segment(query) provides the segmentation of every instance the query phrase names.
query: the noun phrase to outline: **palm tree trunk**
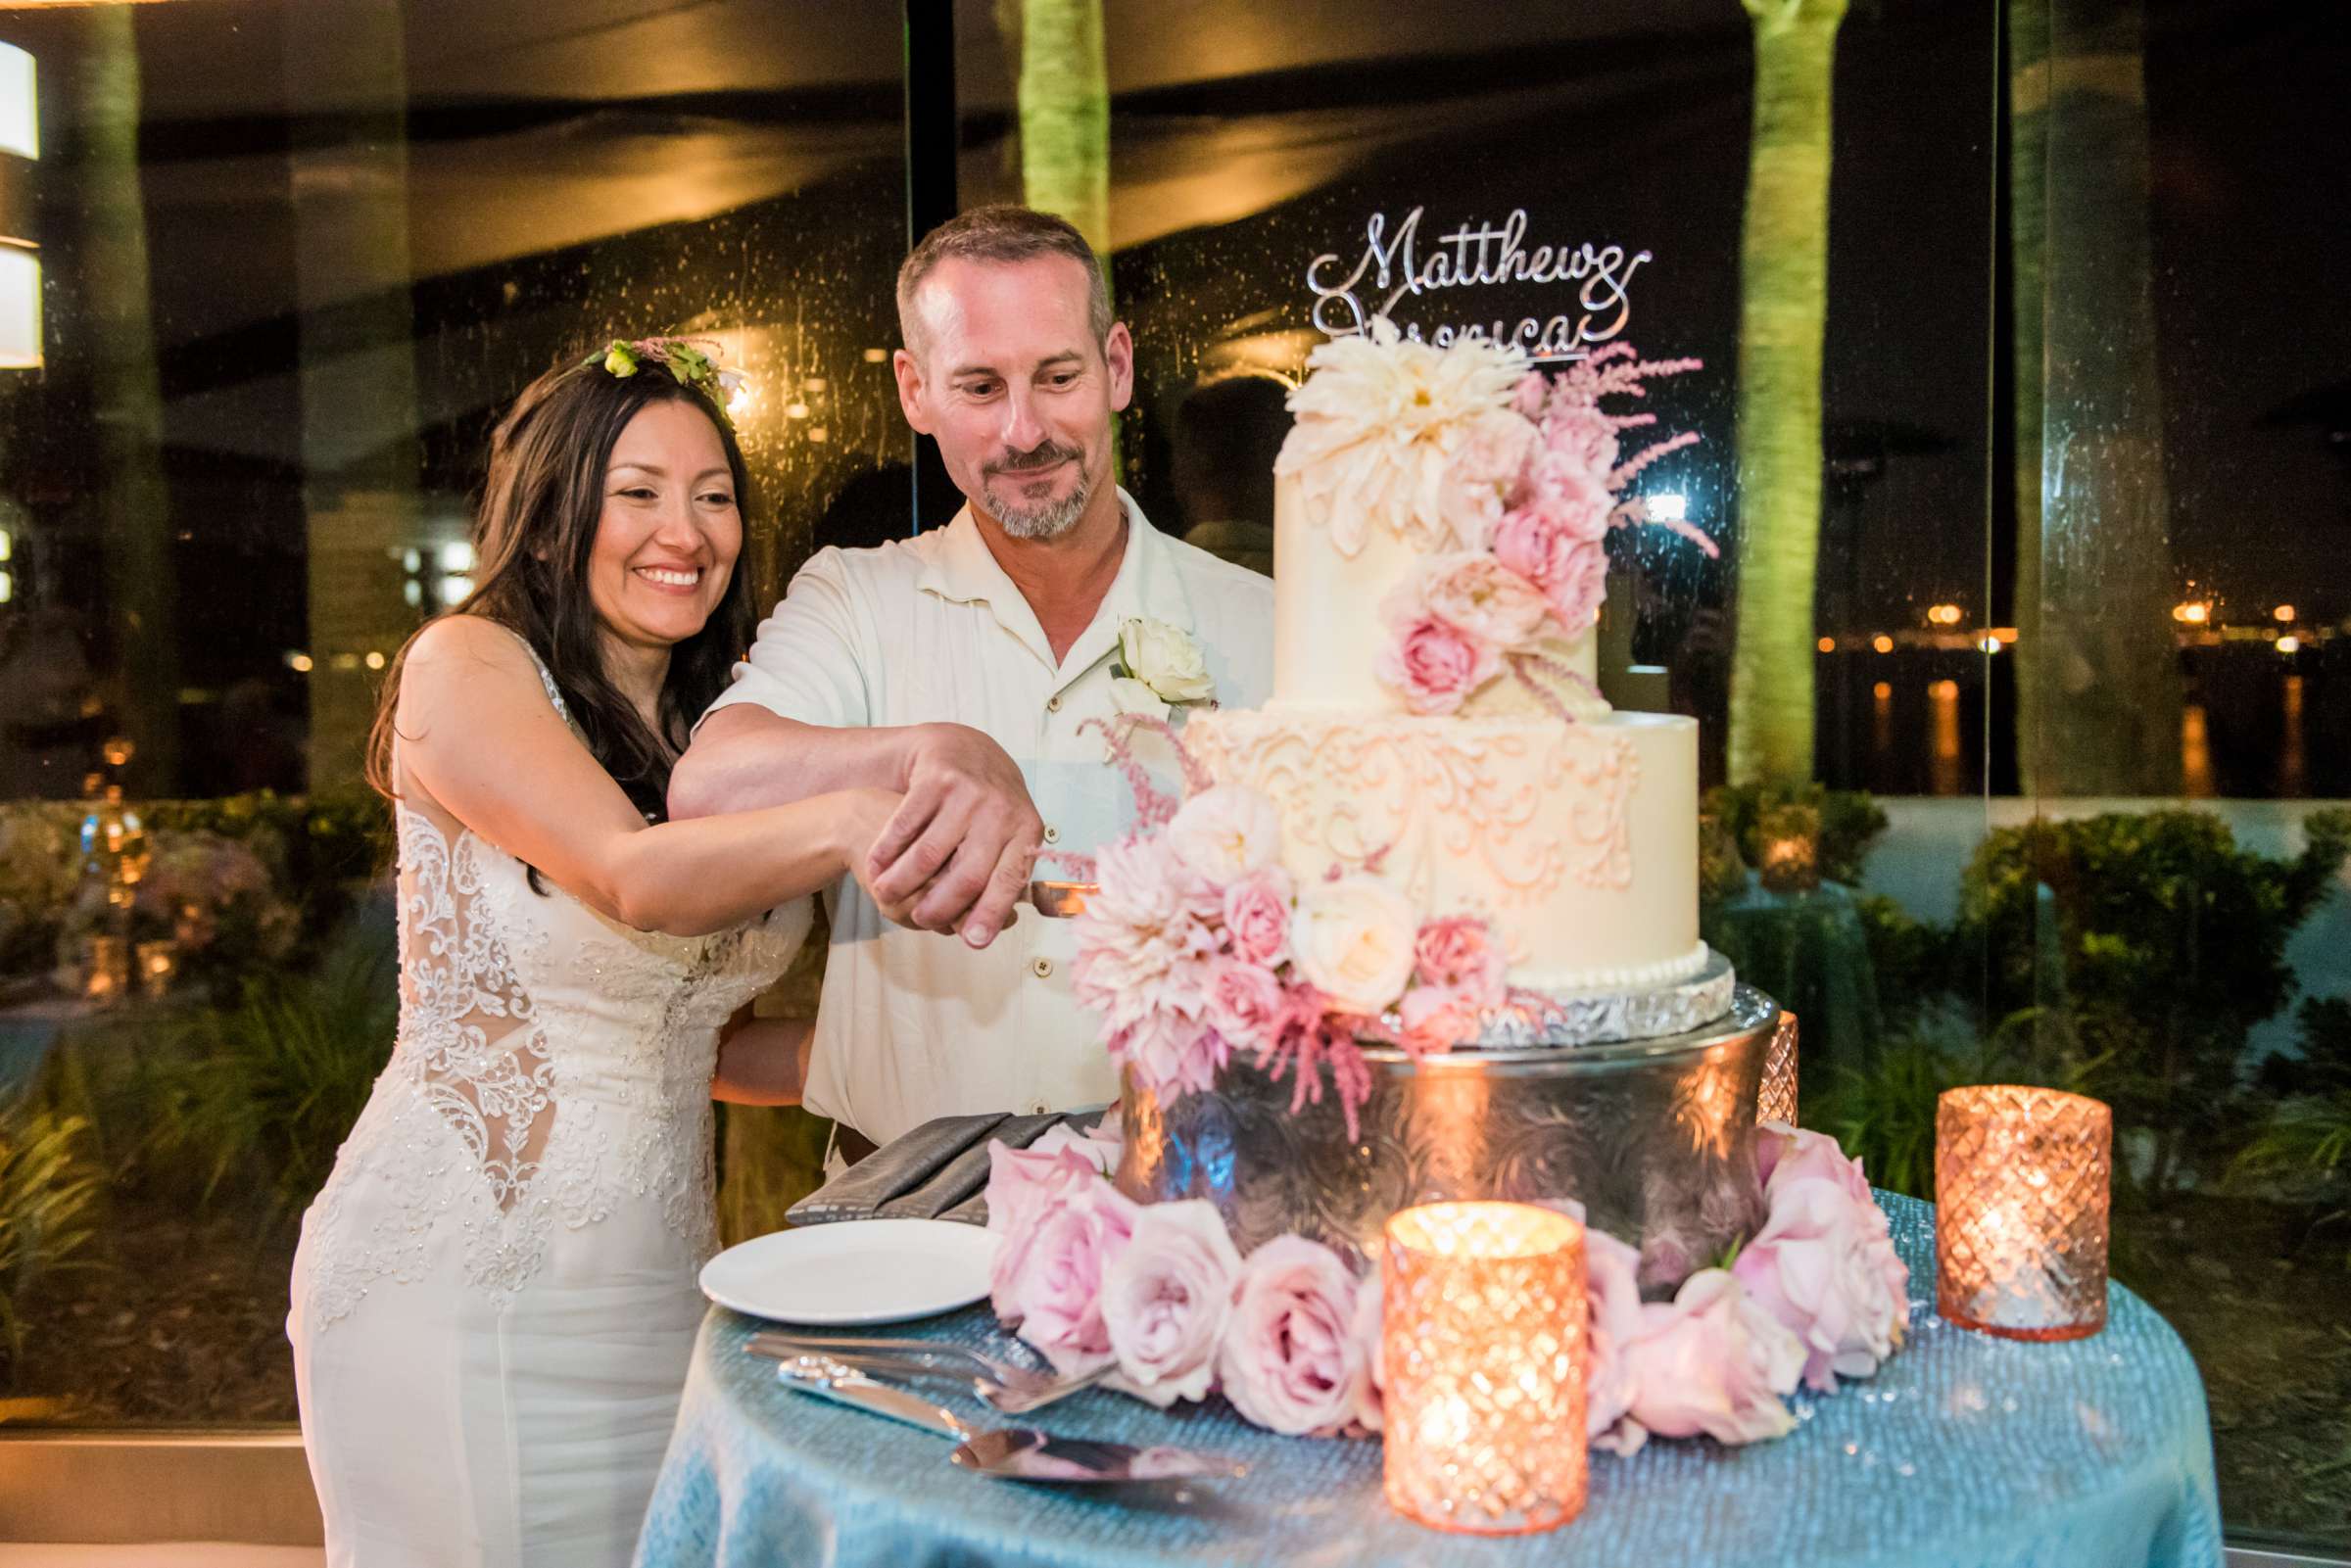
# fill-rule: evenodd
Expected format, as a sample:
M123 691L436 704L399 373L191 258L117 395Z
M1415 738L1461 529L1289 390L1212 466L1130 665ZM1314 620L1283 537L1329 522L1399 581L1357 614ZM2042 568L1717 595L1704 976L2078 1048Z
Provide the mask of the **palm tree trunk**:
M2151 179L2144 96L2143 23L2137 0L2067 0L2046 9L2045 60L2030 53L2042 42L2020 25L2011 99L2017 163L2018 472L2019 759L2025 790L2039 796L2177 794L2182 784L2182 688L2170 610L2178 588L2169 545L2148 222Z
M1030 207L1061 215L1077 227L1107 264L1110 248L1109 210L1109 98L1101 0L1023 0L1018 92L1024 199Z
M1847 0L1743 0L1753 22L1755 61L1754 113L1742 245L1742 302L1737 441L1743 543L1728 740L1729 773L1734 783L1801 782L1814 770L1814 594L1822 491L1821 370L1825 326L1831 107L1835 39Z
M112 6L90 13L88 43L76 79L81 139L74 178L89 208L82 262L88 296L95 408L104 474L100 503L109 612L113 616L120 715L134 751L123 781L134 794L166 792L177 786L179 664L174 610L176 593L168 488L161 461L163 408L152 320L149 259L137 152L142 86L131 9Z

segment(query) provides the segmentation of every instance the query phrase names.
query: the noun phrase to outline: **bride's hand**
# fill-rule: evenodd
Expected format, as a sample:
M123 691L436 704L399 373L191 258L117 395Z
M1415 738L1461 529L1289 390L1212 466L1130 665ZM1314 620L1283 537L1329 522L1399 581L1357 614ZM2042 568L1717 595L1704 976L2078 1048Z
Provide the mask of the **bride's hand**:
M899 900L887 900L875 892L872 867L872 846L898 810L905 796L899 791L878 787L855 787L839 792L843 807L840 818L838 849L845 865L887 919L901 926L913 926L910 910L925 889Z

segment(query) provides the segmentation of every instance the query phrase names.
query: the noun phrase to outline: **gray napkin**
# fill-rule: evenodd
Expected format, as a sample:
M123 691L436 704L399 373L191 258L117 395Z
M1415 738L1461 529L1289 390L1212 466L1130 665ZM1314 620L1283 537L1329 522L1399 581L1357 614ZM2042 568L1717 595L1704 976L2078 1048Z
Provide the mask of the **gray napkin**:
M978 1224L985 1222L984 1190L990 1167L988 1144L995 1140L1025 1149L1057 1123L1084 1129L1098 1123L1106 1108L1096 1107L1068 1113L1020 1116L997 1113L936 1118L895 1139L792 1207L786 1217L794 1226L880 1217L942 1218Z

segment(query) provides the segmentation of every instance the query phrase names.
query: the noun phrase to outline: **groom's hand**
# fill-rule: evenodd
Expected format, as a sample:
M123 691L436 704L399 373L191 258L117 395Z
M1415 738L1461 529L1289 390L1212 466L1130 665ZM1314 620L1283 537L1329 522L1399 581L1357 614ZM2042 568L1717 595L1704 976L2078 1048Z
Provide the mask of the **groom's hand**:
M880 905L907 907L906 924L936 932L959 931L974 948L985 947L1011 919L1013 904L1027 883L1041 844L1042 823L1016 763L996 742L978 730L951 724L918 726L906 771L903 801L871 849L868 885Z

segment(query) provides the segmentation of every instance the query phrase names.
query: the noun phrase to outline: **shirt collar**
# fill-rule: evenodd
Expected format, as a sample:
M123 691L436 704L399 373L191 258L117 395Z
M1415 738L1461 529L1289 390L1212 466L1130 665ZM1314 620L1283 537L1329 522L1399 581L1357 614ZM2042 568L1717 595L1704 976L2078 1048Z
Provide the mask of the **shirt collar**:
M1119 629L1128 619L1148 618L1169 623L1188 633L1194 629L1194 612L1177 568L1171 542L1152 527L1138 503L1122 487L1118 493L1128 522L1126 549L1118 572L1092 623L1073 645L1058 671L1070 679L1081 674L1117 646ZM967 503L942 531L938 546L917 579L917 589L954 603L985 603L1000 624L1051 669L1055 668L1049 643L1028 601L988 548Z

